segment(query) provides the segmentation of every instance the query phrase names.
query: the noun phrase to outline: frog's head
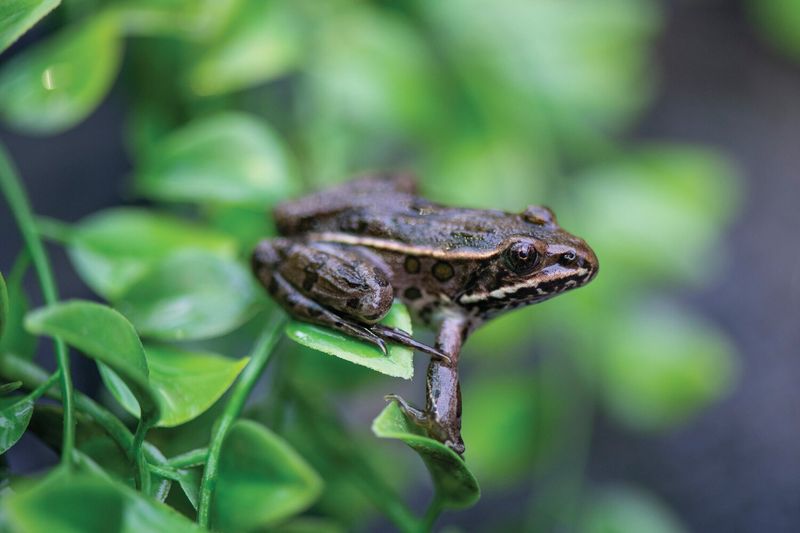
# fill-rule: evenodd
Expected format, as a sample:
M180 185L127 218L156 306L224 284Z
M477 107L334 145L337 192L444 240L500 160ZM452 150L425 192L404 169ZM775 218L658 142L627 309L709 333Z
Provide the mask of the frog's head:
M541 206L529 206L523 213L509 216L513 217L508 226L508 233L492 255L486 258L464 293L459 296L458 301L480 319L490 318L504 311L543 301L571 289L583 286L594 278L598 270L598 259L585 241L563 230L558 224L552 210Z

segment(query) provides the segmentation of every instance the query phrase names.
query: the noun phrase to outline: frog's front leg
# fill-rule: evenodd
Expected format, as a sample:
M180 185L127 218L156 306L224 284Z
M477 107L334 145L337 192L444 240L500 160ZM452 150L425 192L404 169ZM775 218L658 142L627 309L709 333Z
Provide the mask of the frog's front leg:
M252 258L253 271L274 299L291 315L296 319L328 327L373 344L386 354L386 341L398 343L439 356L438 351L416 341L407 333L375 323L386 315L392 305L394 292L385 273L366 258L355 252L332 245L305 242L283 238L263 241L257 246Z
M438 331L436 347L448 356L448 360L431 359L428 369L426 387L426 407L424 412L412 407L401 398L393 395L388 397L397 401L407 416L426 429L431 436L443 443L460 455L464 453L465 448L461 435L461 397L458 373L458 359L462 344L469 330L468 321L461 316L450 316L443 321Z

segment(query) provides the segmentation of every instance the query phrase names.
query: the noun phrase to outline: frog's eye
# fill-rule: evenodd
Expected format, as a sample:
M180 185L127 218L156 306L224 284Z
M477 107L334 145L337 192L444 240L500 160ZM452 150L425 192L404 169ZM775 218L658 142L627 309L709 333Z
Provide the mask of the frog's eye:
M518 241L511 245L506 252L506 258L509 265L516 274L523 275L530 273L537 264L538 254L532 242L526 241Z

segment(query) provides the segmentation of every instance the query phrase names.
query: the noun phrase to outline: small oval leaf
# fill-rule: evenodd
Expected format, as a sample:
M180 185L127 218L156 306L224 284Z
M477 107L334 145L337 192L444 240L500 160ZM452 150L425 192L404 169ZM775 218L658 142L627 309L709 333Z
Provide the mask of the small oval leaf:
M68 129L84 119L98 106L110 88L120 66L122 43L115 20L111 17L98 16L79 26L69 27L53 37L18 55L0 70L0 116L16 129L29 133L50 134Z
M622 485L614 485L594 490L583 498L586 502L580 512L577 530L583 533L633 532L664 533L684 533L688 531L675 514L659 499L640 488Z
M647 431L666 429L682 423L728 393L736 378L738 368L735 349L728 338L701 317L680 306L641 305L629 308L624 320L620 319L608 324L595 340L600 353L595 354L595 359L603 362L598 376L602 380L601 397L610 412L620 422L635 429Z
M22 35L57 6L61 0L4 0L0 5L0 54Z
M27 258L17 259L17 263L13 268L7 280L7 313L4 319L5 323L0 339L0 354L11 354L19 359L31 360L35 354L37 342L37 338L26 331L23 324L25 315L29 309L28 299L21 286L27 265Z
M34 410L34 402L28 397L20 398L6 398L0 399L0 454L4 453L14 445L22 436L27 428Z
M198 533L204 530L167 506L146 497L128 487L99 474L86 472L71 474L59 468L38 483L26 485L3 502L3 510L13 531L24 531L28 533L47 533L55 531L93 533L146 531L156 533Z
M248 362L249 358L232 360L213 353L193 352L166 345L147 345L145 351L149 372L149 384L159 396L162 411L157 426L166 427L177 426L195 418L204 412L222 396ZM134 416L139 416L139 406L122 381L107 368L101 368L101 375L107 387L124 408Z
M178 340L201 339L223 335L240 326L258 310L258 294L251 274L235 261L202 251L186 251L171 255L156 265L132 286L120 299L119 308L135 325L142 335L162 340Z
M372 426L373 433L380 438L388 438L401 440L418 453L425 464L432 478L437 496L445 507L456 508L464 508L473 505L480 497L480 489L476 479L459 456L443 444L424 435L424 431L409 421L393 400L374 420Z
M231 13L239 4L238 0L129 0L114 2L106 7L119 17L126 36L166 36L170 38L181 37L197 42L206 40L219 32L221 27L230 19Z
M22 381L14 381L0 385L0 394L8 394L17 390L22 387Z
M224 257L234 257L238 249L235 240L217 231L171 216L143 209L120 208L102 211L83 220L76 226L69 243L70 258L83 280L99 294L113 300L117 298L137 279L157 263L177 250L186 249L204 250Z
M224 442L220 456L219 475L212 501L212 521L214 528L223 531L247 531L269 527L306 509L318 498L322 490L322 479L288 443L259 424L249 421L241 420L234 424Z
M413 351L401 345L387 342L388 355L384 355L373 345L356 339L331 329L303 322L292 320L287 325L285 330L288 337L302 345L313 349L366 367L390 376L412 379L413 375ZM387 316L380 322L385 325L390 326L412 333L411 321L406 307L400 301L395 301Z
M204 96L222 94L246 88L284 75L298 64L301 45L297 23L291 12L291 3L279 2L264 2L260 0L247 0L239 6L238 12L220 37L203 53L189 71L189 85L196 94Z
M245 114L225 113L198 119L168 136L143 166L136 179L139 190L144 195L158 200L210 204L230 204L247 205L263 208L289 196L295 187L288 155L279 137L259 119Z
M144 420L155 422L159 416L160 408L156 392L149 386L148 379L149 372L142 344L132 325L117 311L107 306L87 301L76 300L56 304L33 311L26 316L25 327L33 333L59 338L68 344L81 351L87 356L111 368L122 378L133 393L142 410Z

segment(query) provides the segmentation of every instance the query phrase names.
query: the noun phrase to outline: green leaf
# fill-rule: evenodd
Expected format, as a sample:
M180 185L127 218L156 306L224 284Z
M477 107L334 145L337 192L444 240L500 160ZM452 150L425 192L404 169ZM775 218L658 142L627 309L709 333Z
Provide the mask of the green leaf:
M234 257L237 252L237 244L233 239L223 234L178 218L143 209L119 208L99 212L81 221L76 227L69 240L69 251L72 262L84 281L98 293L112 300L117 298L128 289L130 285L156 264L177 250L203 250L225 257Z
M567 199L556 209L562 221L572 220L570 227L589 242L601 260L603 272L595 283L616 289L618 284L628 287L639 279L650 285L674 280L702 282L711 278L718 269L716 262L725 258L719 249L719 232L735 213L739 200L739 182L737 174L729 161L715 152L687 146L650 145L613 163L593 168L582 177L580 186L574 188L575 196ZM596 224L596 220L604 220L601 231ZM681 253L675 254L676 243L680 243Z
M4 398L0 399L0 454L5 453L9 449L21 438L29 424L34 408L34 401L28 397L21 397L19 398Z
M119 19L126 35L181 37L194 40L203 40L215 35L230 18L232 13L239 4L239 0L119 0L108 6Z
M8 292L4 277L0 271L0 340L1 342L9 319L9 303Z
M122 295L119 304L120 311L127 316L143 336L164 340L180 340L201 339L220 336L233 330L242 324L257 311L259 294L250 273L237 262L205 252L197 251L186 251L173 254L157 264Z
M49 533L55 531L70 533L104 533L108 532L133 533L144 531L160 533L202 532L198 526L168 507L108 478L92 473L82 473L70 474L60 468L41 481L23 488L3 501L3 508L13 531L23 531L27 533Z
M35 24L60 4L60 0L4 0L0 6L0 54Z
M167 427L177 426L195 418L204 412L222 396L248 362L248 358L233 360L212 353L192 352L169 346L146 345L145 352L149 373L149 382L151 387L159 396L161 408L161 417L156 426ZM123 381L111 371L101 367L101 376L108 389L126 410L134 416L139 417L139 406Z
M201 482L201 470L196 468L178 470L179 476L178 482L184 494L191 505L196 510L198 509L199 499L199 489Z
M0 385L0 395L8 394L17 390L21 388L23 383L20 381L14 381Z
M75 415L76 424L75 439L75 447L81 461L87 462L102 474L122 481L131 488L135 487L135 466L131 461L127 450L109 436L108 432L87 414L77 411ZM42 441L58 453L62 451L63 410L61 406L38 404L35 410L29 428ZM171 481L153 474L150 495L162 501L169 490Z
M314 517L301 517L275 527L272 531L275 533L344 533L349 530L330 519Z
M248 0L241 3L239 10L220 38L204 51L189 72L189 85L195 93L202 96L222 94L246 88L284 75L297 66L300 58L301 44L298 23L291 11L291 3L279 2L266 2L262 0Z
M366 367L390 376L399 377L410 380L413 376L413 350L400 345L391 343L387 344L388 356L383 355L378 348L371 344L356 339L331 329L303 322L292 320L287 325L285 330L288 337L302 345L346 360ZM387 316L380 323L412 333L411 321L406 308L401 302L395 301Z
M664 306L642 306L630 310L625 314L626 320L617 320L606 325L605 330L595 341L602 352L595 359L602 366L594 370L602 379L602 396L606 405L618 420L635 429L650 430L667 428L683 422L723 396L733 384L737 369L734 350L728 339L700 317L683 308Z
M297 452L292 449L284 440L258 424L248 421L239 421L234 424L224 442L219 462L219 476L212 500L212 521L214 528L223 531L247 531L271 526L306 509L318 498L322 489L322 480Z
M445 507L456 508L464 508L475 504L480 497L480 489L476 479L459 456L443 444L426 436L423 430L409 421L395 402L391 402L373 421L372 430L377 437L401 440L418 453L425 464L433 480L437 497Z
M795 0L748 0L745 4L762 37L788 56L796 61L800 61L800 4Z
M72 127L89 115L99 104L109 90L119 69L122 53L122 44L116 22L110 17L98 16L79 26L70 27L53 37L18 55L0 70L0 116L16 129L32 134L53 134Z
M134 468L125 450L121 448L97 422L88 415L79 411L75 415L76 426L75 437L75 445L77 449L90 458L97 464L109 475L125 481L130 486L134 486ZM46 404L40 404L36 408L30 424L30 429L37 437L54 450L60 453L63 442L63 408L59 406Z
M12 354L16 357L28 360L32 359L36 351L37 338L25 331L23 324L24 318L30 305L21 285L26 266L17 264L13 269L7 281L7 313L5 317L4 331L0 337L0 354Z
M431 198L447 204L519 211L523 208L527 199L542 198L546 176L553 173L550 154L531 150L531 140L522 136L503 136L493 132L486 132L481 135L471 131L470 134L454 138L441 146L443 153L434 167L429 169L430 175L436 176L436 180L426 180L423 185ZM485 177L492 174L504 175L502 186Z
M279 137L260 120L252 116L236 113L224 113L199 119L172 133L163 142L159 149L142 167L136 178L139 191L144 195L158 200L212 204L235 204L262 207L274 204L290 195L295 189L289 156Z
M425 2L421 6L422 13L439 39L447 57L451 59L465 89L483 116L491 117L491 125L539 130L544 125L550 132L568 136L573 143L569 150L576 152L575 142L588 134L602 138L606 131L624 127L646 103L652 91L650 46L657 34L661 20L656 2L648 0L608 0L601 3L591 0L522 2L513 0L499 0L477 17L474 13L482 6L477 0L448 0L440 2ZM519 113L520 101L527 102L525 113Z
M208 210L207 215L210 224L215 228L235 238L243 250L253 250L259 241L275 235L274 221L265 212L264 208L255 208L243 206L229 206L216 206Z
M60 338L66 343L81 351L87 356L109 367L122 378L133 393L143 413L143 421L155 422L159 418L160 408L157 393L149 386L148 379L149 372L142 344L132 325L119 313L110 307L87 301L74 300L45 307L29 313L25 322L26 328L33 333Z
M311 74L308 80L311 100L325 118L335 117L340 128L345 127L380 133L379 138L385 138L388 132L416 131L424 133L427 128L436 128L446 103L436 84L437 76L436 68L431 59L431 54L417 28L407 22L406 18L394 15L391 10L375 9L362 3L344 9L320 11L317 53L307 66ZM348 130L340 130L339 135L352 135Z
M654 497L640 489L622 486L614 486L594 491L581 513L579 532L584 533L634 533L638 532L659 533L683 533L687 531L672 511Z
M533 463L552 448L555 429L562 419L557 414L565 415L564 402L560 395L563 391L547 384L538 373L518 369L515 373L504 373L498 376L480 376L469 383L469 393L464 396L463 413L463 437L468 446L467 456L470 469L481 482L484 489L502 487L529 477Z

